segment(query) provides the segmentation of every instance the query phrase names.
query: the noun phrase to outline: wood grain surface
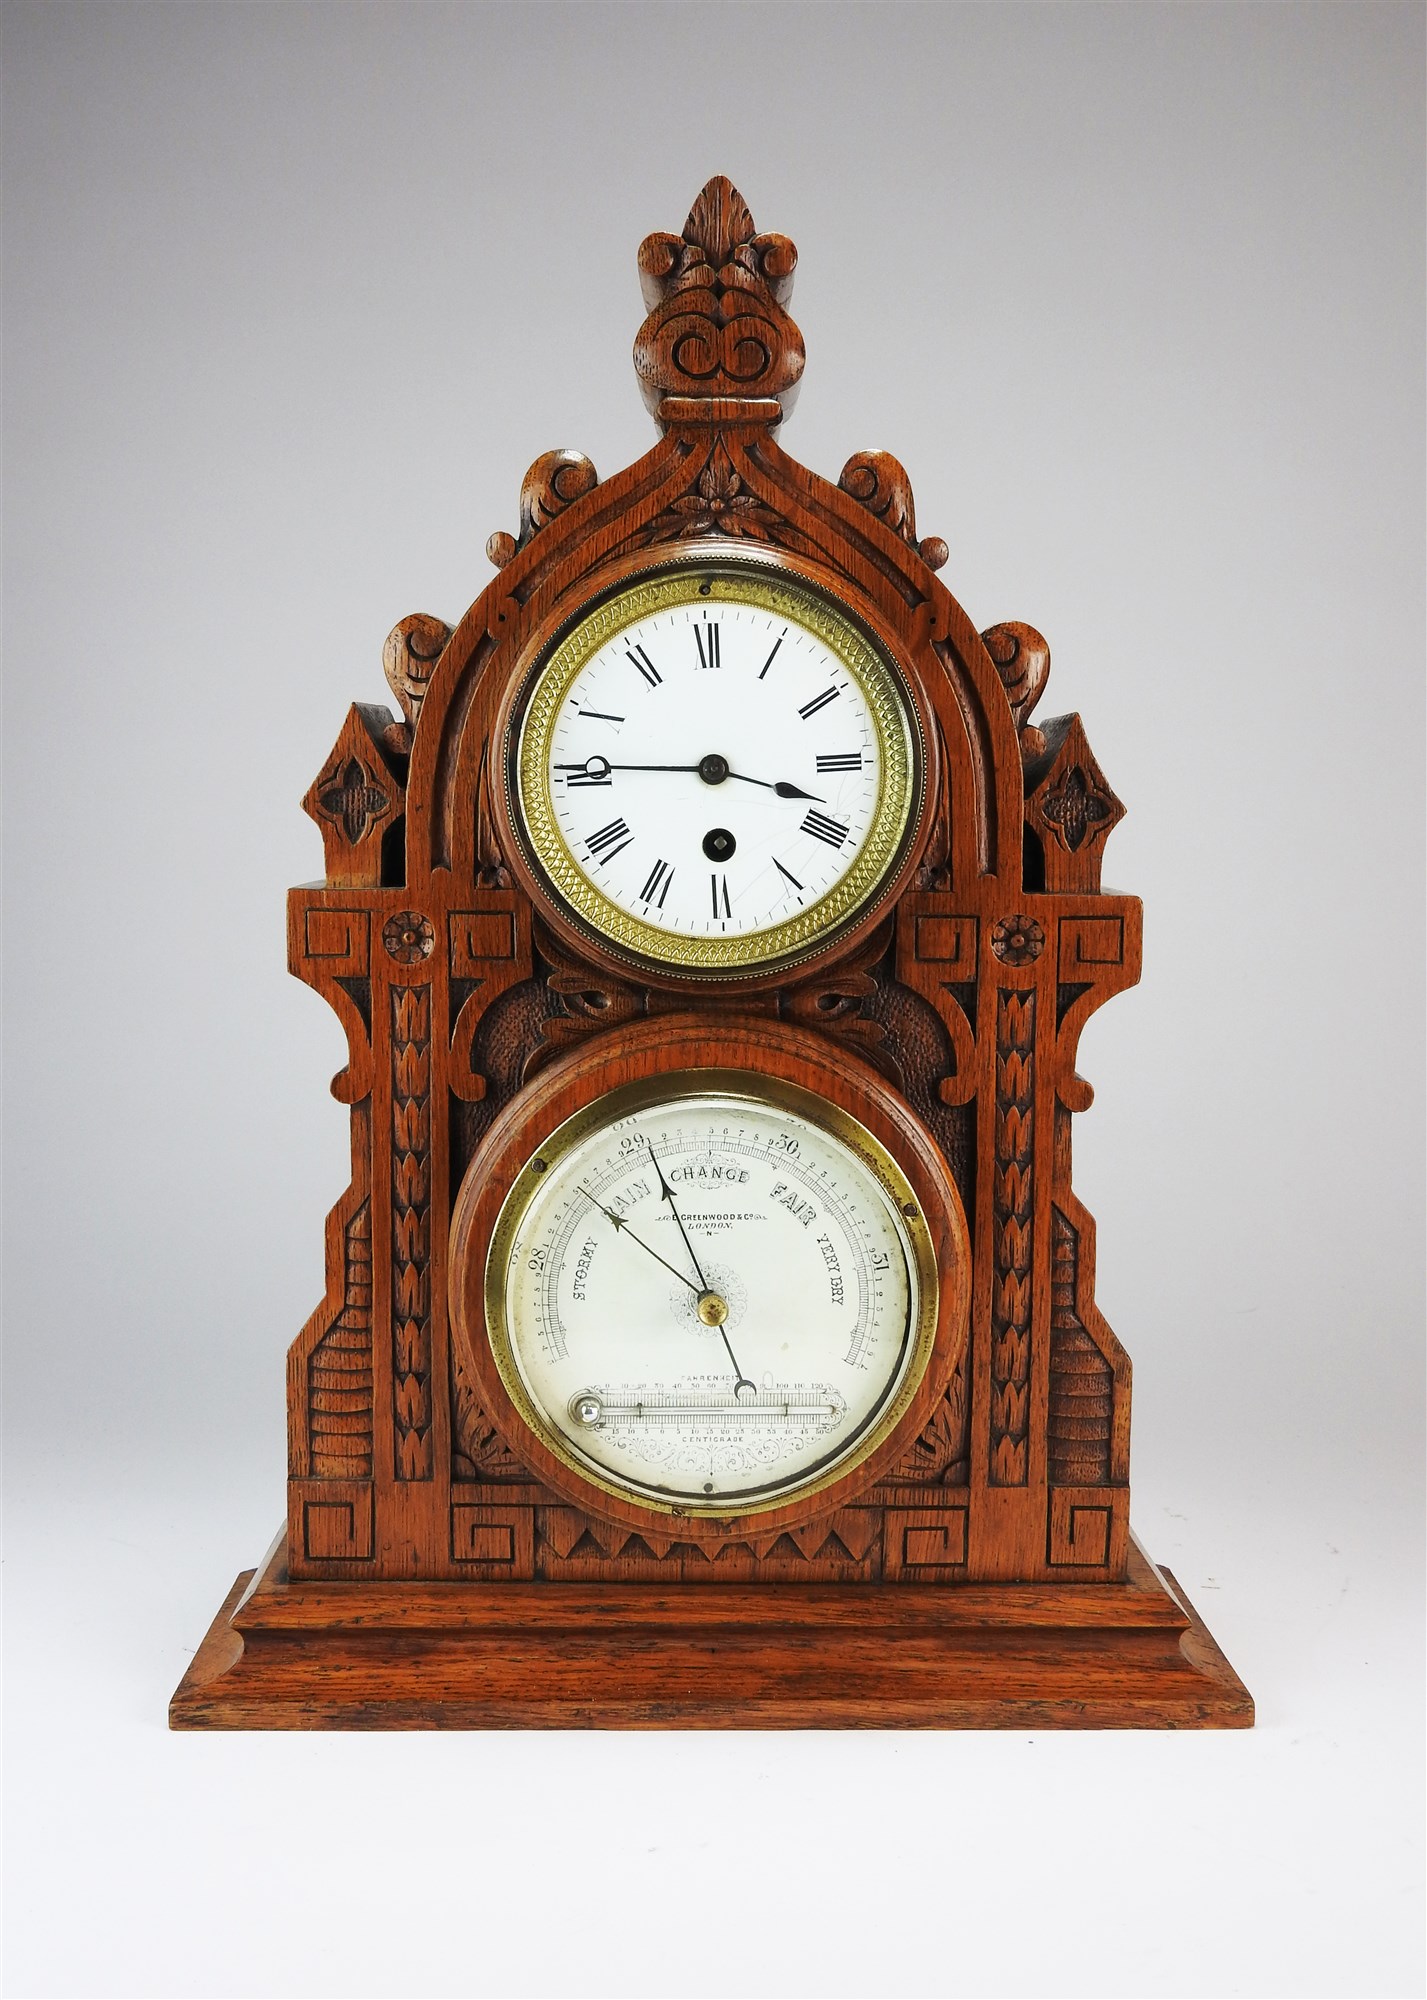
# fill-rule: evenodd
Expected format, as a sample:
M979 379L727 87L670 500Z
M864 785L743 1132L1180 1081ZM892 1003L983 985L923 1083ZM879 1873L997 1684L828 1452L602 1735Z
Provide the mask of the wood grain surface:
M650 235L638 254L646 317L635 342L636 376L661 435L645 456L605 481L578 450L543 452L522 483L517 530L489 538L497 574L456 623L417 613L394 627L382 659L399 711L353 705L303 804L322 830L326 879L289 895L289 965L337 1011L349 1048L332 1093L351 1108L351 1184L327 1220L325 1296L288 1356L288 1531L262 1576L224 1606L173 1703L174 1726L1187 1726L1251 1721L1252 1703L1181 1596L1132 1546L1129 1531L1130 1361L1095 1304L1095 1228L1072 1187L1072 1119L1093 1097L1074 1064L1085 1021L1140 973L1140 904L1100 887L1104 843L1122 815L1076 714L1034 721L1051 669L1046 640L1018 620L979 632L939 579L947 544L919 533L909 475L888 452L854 451L836 481L799 466L777 440L804 368L803 340L788 311L797 252L784 236L759 234L736 189L711 180L679 233ZM713 1061L784 1076L856 1111L909 1175L940 1248L945 1313L922 1391L885 1447L838 1486L737 1523L679 1525L578 1481L514 1417L483 1343L478 1280L499 1202L524 1157L559 1117L628 1078L687 1067L698 1048ZM712 984L621 958L559 907L525 860L506 785L512 735L531 676L557 633L598 593L673 557L739 547L835 593L896 661L923 744L919 811L885 894L791 969Z

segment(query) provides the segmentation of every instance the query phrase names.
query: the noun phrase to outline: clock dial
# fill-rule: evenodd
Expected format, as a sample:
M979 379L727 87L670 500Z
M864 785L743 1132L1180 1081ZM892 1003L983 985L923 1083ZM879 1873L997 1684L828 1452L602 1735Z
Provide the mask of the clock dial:
M919 768L911 709L897 673L863 630L823 594L783 574L728 562L676 568L632 584L570 630L540 671L526 711L516 762L520 815L530 848L559 899L610 941L671 965L709 971L755 967L806 951L874 901L898 862L913 813Z
M618 1092L556 1133L516 1183L493 1237L486 1277L486 1318L498 1364L525 1416L563 1460L621 1493L685 1511L747 1512L789 1497L847 1469L881 1438L920 1376L935 1315L936 1268L917 1248L925 1229L901 1172L868 1132L825 1104L814 1117L751 1075L746 1089L710 1091L700 1073L662 1079L659 1099L622 1112Z

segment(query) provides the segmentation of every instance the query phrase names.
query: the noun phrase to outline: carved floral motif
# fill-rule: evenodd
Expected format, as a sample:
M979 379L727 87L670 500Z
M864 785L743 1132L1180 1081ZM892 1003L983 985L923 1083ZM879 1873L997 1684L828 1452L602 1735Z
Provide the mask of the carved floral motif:
M717 534L763 540L775 537L782 524L781 517L746 489L722 443L717 440L693 490L673 502L652 524L641 539L655 545L686 536Z
M1045 936L1042 926L1027 915L1013 915L998 921L992 933L992 949L999 960L1013 967L1025 966L1038 958L1044 946Z
M399 963L414 964L430 956L434 948L435 938L434 928L428 919L415 912L406 911L396 914L385 923L382 933L383 944L389 956Z
M352 755L335 771L317 795L317 805L322 816L340 828L349 845L354 845L364 838L369 828L390 812L391 797L376 781L376 774Z
M1058 783L1042 795L1040 808L1043 818L1055 826L1061 839L1072 853L1079 850L1091 829L1111 819L1113 810L1107 799L1094 789L1082 766L1076 765L1065 772Z

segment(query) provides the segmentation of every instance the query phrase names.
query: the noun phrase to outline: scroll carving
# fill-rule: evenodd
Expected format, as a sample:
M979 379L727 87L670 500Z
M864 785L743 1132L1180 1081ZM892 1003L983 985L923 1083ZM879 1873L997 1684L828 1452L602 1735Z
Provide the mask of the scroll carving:
M939 537L917 538L913 495L909 477L901 463L890 452L866 451L854 454L844 465L838 487L865 506L916 551L933 571L945 565L949 553L946 543Z
M451 628L438 619L424 614L414 614L399 622L388 636L383 649L383 667L389 685L400 704L410 729L416 726L431 675L451 635Z
M965 1486L969 1480L968 1401L966 1393L966 1358L962 1356L948 1390L908 1454L896 1465L888 1484Z
M583 453L569 449L555 449L542 454L529 468L522 483L520 498L520 523L518 537L500 530L490 536L485 548L489 559L498 569L505 566L537 533L567 507L594 490L599 481L595 466Z
M639 250L641 285L648 314L636 337L633 360L646 406L662 422L661 407L669 397L705 404L724 398L747 403L773 399L788 413L805 365L802 336L785 308L796 265L796 248L785 236L759 234L744 199L724 176L708 181L689 213L681 237L661 232L646 237Z
M1021 740L1022 754L1028 760L1044 753L1044 739L1040 731L1030 725L1029 719L1046 688L1050 669L1050 650L1046 641L1035 629L1016 620L991 626L981 636L1004 687Z
M497 1483L509 1483L529 1480L529 1472L509 1450L499 1432L487 1416L464 1369L458 1351L452 1351L453 1475L459 1479Z
M783 1017L846 1040L902 1090L907 1086L903 1069L889 1043L885 1023L868 1012L868 1004L879 992L886 979L886 968L877 973L891 946L894 918L888 918L854 954L814 976L781 989L779 1010Z

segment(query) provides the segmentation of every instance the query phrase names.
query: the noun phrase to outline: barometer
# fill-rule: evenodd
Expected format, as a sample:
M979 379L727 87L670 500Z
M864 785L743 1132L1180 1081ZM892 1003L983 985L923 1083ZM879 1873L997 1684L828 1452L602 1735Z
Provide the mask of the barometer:
M612 1094L569 1121L531 1158L508 1197L493 1236L485 1273L486 1330L506 1385L522 1417L576 1473L669 1512L752 1513L843 1475L885 1435L925 1367L937 1321L938 1276L917 1199L889 1153L864 1129L804 1090L771 1091L764 1077L693 1072Z

